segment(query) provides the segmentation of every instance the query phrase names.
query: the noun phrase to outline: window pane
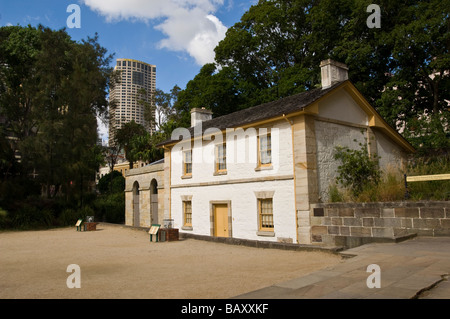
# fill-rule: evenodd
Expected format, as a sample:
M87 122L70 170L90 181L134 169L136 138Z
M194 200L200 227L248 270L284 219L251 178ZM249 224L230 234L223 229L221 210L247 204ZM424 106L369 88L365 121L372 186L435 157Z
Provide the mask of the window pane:
M260 199L259 201L260 227L262 229L269 229L273 230L274 226L273 217L273 210L272 199Z
M260 160L261 164L270 164L271 162L271 137L269 133L268 135L262 136L260 138Z
M217 170L226 170L226 145L224 144L217 146L217 160L216 158L217 164Z
M132 76L132 84L135 84L143 86L144 84L144 74L141 72L133 71Z
M183 202L184 206L185 225L192 225L192 205L191 201L185 201Z
M185 151L184 154L184 174L191 174L192 172L192 155L191 151Z

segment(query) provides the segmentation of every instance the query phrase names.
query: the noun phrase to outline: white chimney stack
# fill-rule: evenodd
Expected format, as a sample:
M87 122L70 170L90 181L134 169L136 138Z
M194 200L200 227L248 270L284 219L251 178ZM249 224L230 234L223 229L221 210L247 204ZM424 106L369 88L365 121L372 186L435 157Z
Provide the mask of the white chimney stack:
M348 69L347 65L330 59L327 59L320 62L321 72L321 77L322 89L326 89L326 88L330 87L336 83L348 80Z
M195 108L191 109L191 127L193 127L195 126L201 122L209 120L213 119L212 118L212 111L208 110L203 107L201 108Z

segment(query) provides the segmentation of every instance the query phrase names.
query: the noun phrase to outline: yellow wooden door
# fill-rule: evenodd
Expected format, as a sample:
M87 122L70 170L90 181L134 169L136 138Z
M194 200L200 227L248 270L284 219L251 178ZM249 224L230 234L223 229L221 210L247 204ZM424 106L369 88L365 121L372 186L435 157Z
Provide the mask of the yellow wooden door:
M215 236L218 237L229 237L228 226L229 228L228 221L228 208L227 204L217 204L215 205L214 206L214 224Z

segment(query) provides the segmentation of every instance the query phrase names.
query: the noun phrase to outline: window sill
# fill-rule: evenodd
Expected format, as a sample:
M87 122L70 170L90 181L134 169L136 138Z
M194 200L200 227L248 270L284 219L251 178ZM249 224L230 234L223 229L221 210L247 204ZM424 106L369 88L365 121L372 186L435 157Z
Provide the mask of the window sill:
M257 231L256 234L257 236L270 237L275 237L275 232L273 231Z
M213 174L213 176L227 175L227 171L215 171Z
M182 174L181 179L191 179L192 177L192 175L183 175Z
M268 170L272 170L273 168L273 166L272 165L268 165L266 166L259 166L254 169L256 171Z
M193 229L193 227L191 226L182 226L181 229L183 230L192 231Z

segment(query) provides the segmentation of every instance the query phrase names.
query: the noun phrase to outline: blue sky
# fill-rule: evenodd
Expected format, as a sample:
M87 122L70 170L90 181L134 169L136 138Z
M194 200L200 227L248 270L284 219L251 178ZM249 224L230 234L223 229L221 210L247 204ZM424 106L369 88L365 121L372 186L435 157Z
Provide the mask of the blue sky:
M10 25L33 26L40 24L55 29L65 28L73 40L85 39L89 36L93 37L97 31L99 38L99 43L114 55L113 65L116 58L130 58L157 65L156 87L167 92L175 85L185 88L186 84L198 73L202 65L213 60L213 48L224 37L226 29L234 25L256 0L38 0L0 0L0 26ZM71 3L80 7L80 28L68 28L67 20L75 12L66 10Z

